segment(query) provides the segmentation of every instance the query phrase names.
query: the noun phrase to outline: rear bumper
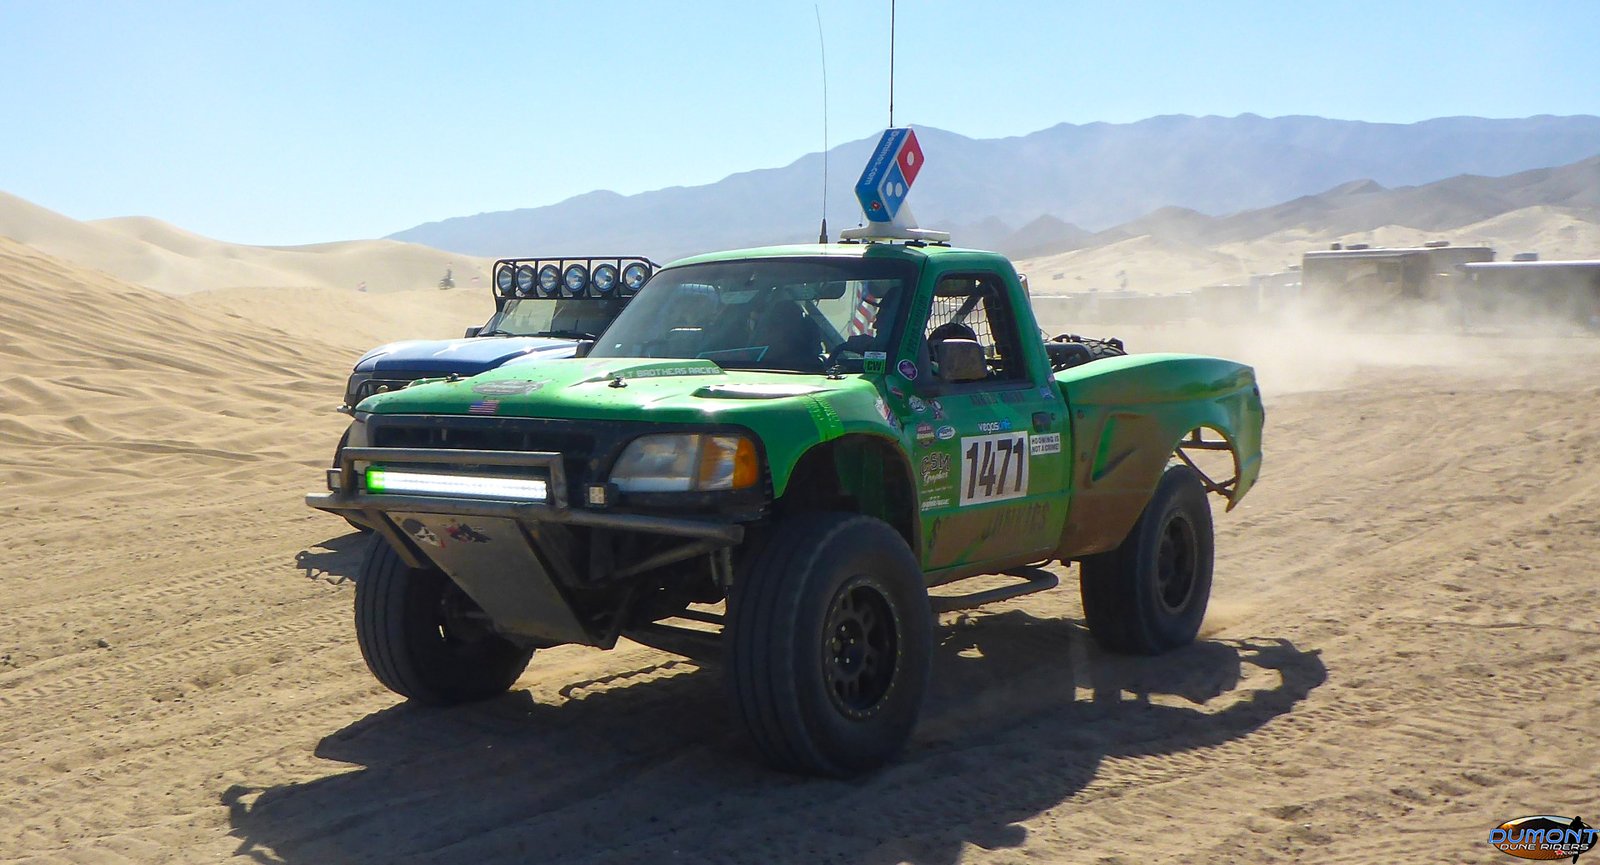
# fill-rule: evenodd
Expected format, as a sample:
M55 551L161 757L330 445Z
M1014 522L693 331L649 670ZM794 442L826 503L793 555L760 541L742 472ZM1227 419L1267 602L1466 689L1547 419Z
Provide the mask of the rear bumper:
M341 452L339 468L329 471L331 492L306 495L309 507L353 518L371 526L413 567L438 567L472 597L502 631L533 640L607 646L616 639L617 624L578 614L571 603L569 587L591 584L598 578L618 580L704 554L728 563L727 550L744 540L744 526L724 518L665 517L568 506L561 453L350 447ZM370 464L440 467L521 467L546 475L550 499L544 503L441 496L374 494L363 491L363 471ZM683 540L639 560L612 563L606 574L589 574L589 563L573 556L571 527L656 535Z

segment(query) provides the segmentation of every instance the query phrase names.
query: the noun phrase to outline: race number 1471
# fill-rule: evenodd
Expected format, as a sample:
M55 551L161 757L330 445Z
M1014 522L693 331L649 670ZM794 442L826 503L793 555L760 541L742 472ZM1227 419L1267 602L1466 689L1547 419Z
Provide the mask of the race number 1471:
M961 438L962 479L960 489L960 505L1018 498L1026 495L1028 490L1029 446L1027 432Z

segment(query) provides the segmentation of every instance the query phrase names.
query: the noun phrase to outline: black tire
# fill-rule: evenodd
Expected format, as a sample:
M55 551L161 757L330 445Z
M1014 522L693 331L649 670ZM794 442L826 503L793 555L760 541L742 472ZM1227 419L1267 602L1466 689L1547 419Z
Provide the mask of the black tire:
M780 523L773 541L736 580L730 600L725 637L727 686L736 717L761 755L777 769L839 778L880 766L904 746L914 726L926 690L933 645L933 616L919 565L903 539L888 524L870 517L840 513L806 514Z
M1087 623L1092 636L1106 649L1129 654L1155 655L1193 642L1204 618L1212 584L1214 557L1213 523L1204 488L1195 472L1184 465L1168 467L1137 522L1117 550L1083 558L1080 569L1080 588Z
M370 544L355 585L355 625L361 653L373 675L389 689L412 700L429 705L453 705L486 699L506 692L526 668L534 649L521 647L492 632L480 609L445 574L434 568L410 568L385 540L378 538Z
M351 427L347 426L336 447L331 467L339 470L342 453L348 443L351 432ZM371 533L373 529L349 516L343 516L344 520L353 528L362 533Z

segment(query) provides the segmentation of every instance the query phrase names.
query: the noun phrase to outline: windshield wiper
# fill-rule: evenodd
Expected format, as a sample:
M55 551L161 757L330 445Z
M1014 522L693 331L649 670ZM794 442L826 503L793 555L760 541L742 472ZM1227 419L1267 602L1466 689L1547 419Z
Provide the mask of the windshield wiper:
M549 330L539 332L533 335L544 337L567 338L589 340L597 340L597 335L588 332L576 330Z

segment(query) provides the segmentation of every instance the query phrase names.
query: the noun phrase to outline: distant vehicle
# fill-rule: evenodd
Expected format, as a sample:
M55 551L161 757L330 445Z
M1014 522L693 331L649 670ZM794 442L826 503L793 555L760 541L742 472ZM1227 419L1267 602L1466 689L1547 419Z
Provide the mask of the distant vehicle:
M1521 327L1571 329L1575 326L1594 333L1600 333L1600 260L1541 261L1532 256L1525 255L1508 262L1480 262L1461 265L1465 280L1460 299L1462 321L1465 326L1510 329Z
M1458 265L1494 260L1494 249L1482 246L1453 246L1439 240L1419 247L1399 248L1371 247L1365 244L1335 245L1332 249L1307 252L1302 256L1301 297L1308 310L1322 319L1345 323L1368 321L1394 323L1409 312L1445 311L1458 293L1464 277Z
M495 313L481 326L467 328L463 338L444 340L409 340L384 344L369 351L357 361L347 383L341 412L354 415L361 401L373 395L402 389L421 379L469 377L510 362L524 363L575 356L582 341L595 339L616 317L660 265L643 256L501 259L494 264ZM335 450L334 465L349 438L348 429ZM367 528L358 517L350 521L358 528ZM445 279L454 284L448 271Z
M444 290L452 289L456 286L453 277L453 270L448 268L445 274L440 280L438 284L439 289Z

